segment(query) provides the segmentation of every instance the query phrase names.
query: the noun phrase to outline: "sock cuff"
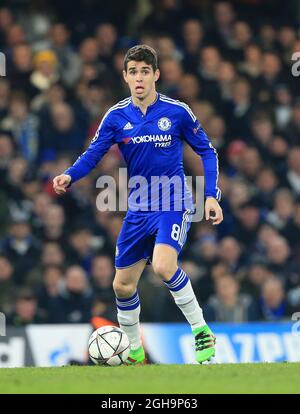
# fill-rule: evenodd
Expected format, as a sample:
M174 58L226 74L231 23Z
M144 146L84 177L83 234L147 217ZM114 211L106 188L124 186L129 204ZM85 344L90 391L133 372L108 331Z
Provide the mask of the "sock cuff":
M121 310L133 310L140 306L139 296L137 290L131 297L127 298L120 298L116 297L116 300L117 308Z
M164 282L169 289L169 290L173 291L177 291L181 289L188 283L189 279L187 275L182 269L178 268L177 270L170 280Z

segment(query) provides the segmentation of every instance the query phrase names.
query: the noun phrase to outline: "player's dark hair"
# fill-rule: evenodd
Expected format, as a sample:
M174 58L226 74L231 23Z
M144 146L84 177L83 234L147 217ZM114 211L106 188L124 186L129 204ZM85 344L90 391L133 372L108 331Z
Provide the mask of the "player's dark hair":
M151 47L147 45L138 45L129 49L126 54L124 58L124 66L126 73L127 71L127 66L129 61L136 61L141 62L143 61L152 66L154 72L155 71L156 71L158 67L158 63L157 54L155 50Z

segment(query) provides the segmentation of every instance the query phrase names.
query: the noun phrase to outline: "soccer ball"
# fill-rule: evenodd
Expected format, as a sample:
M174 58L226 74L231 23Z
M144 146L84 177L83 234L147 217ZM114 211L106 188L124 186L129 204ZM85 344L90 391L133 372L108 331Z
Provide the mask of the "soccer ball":
M129 340L125 332L119 328L114 326L103 326L94 331L91 335L89 339L88 346L88 350L90 359L97 365L101 365L116 366L123 364L127 359L130 352L130 345Z

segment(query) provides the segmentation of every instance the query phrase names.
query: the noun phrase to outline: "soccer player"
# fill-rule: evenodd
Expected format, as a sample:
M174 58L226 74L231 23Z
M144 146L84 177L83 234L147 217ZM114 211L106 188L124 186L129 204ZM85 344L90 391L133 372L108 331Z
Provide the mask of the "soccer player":
M147 263L151 260L154 271L163 281L190 325L195 338L196 359L200 364L215 355L215 337L205 321L188 276L178 265L178 256L185 242L187 233L190 227L194 206L191 193L186 184L183 166L183 139L202 157L205 180L205 217L212 220L214 226L223 220L222 210L218 202L220 198L220 191L217 186L218 174L218 160L216 152L194 114L186 104L157 93L155 84L160 74L158 67L156 51L147 45L138 45L128 50L124 60L123 76L130 89L131 97L123 100L110 108L104 116L89 147L70 168L53 180L54 189L57 194L63 194L70 185L88 174L97 164L113 144L117 143L127 164L129 177L143 176L147 183L151 183L150 188L145 188L138 204L137 188L132 188L128 198L129 207L117 241L115 260L116 271L113 286L116 296L119 324L129 337L131 349L127 364L137 364L145 362L145 354L141 341L139 320L140 310L140 303L137 287L141 275ZM163 197L160 192L152 197L149 205L149 195L151 189L160 177L177 178L182 185L172 185L170 191L170 203L166 210Z

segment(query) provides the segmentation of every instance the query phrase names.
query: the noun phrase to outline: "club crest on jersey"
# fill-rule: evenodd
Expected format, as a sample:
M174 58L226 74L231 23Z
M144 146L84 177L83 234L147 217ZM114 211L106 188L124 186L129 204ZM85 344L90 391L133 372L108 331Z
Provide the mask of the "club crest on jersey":
M162 117L164 118L160 118L158 122L158 126L160 130L165 131L169 130L170 129L172 124L170 120L170 119L166 118L168 117Z

